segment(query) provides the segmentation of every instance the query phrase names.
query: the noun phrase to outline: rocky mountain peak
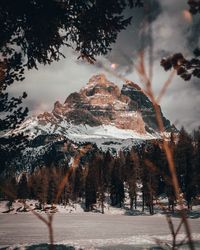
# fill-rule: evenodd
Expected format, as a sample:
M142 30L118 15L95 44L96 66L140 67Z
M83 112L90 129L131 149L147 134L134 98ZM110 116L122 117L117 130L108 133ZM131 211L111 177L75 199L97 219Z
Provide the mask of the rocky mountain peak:
M103 96L107 96L107 100L109 96L111 99L115 98L119 98L117 97L120 96L120 90L117 85L116 85L108 80L104 74L99 74L90 78L89 81L86 86L81 89L80 94L84 96L89 98L92 97L96 99L97 97L100 98L101 98L101 94ZM113 98L112 97L113 95Z
M45 125L49 123L53 123L56 122L55 116L51 113L49 112L45 112L41 114L37 117L40 124Z
M135 83L131 81L127 80L126 81L126 82L123 86L123 88L127 88L134 89L140 91L142 91L140 87L138 87L140 86Z
M59 101L55 102L54 107L51 113L45 113L38 116L38 118L42 124L50 122L58 123L64 120L76 125L88 125L92 127L104 125L111 125L121 129L128 129L145 135L148 132L152 133L157 131L157 125L156 118L152 103L137 84L131 81L126 81L121 90L112 82L108 80L104 74L99 74L91 77L85 87L82 88L79 92L75 92L69 95L63 105ZM170 123L163 115L163 120L166 128L170 130Z
M101 85L106 84L109 82L106 77L105 74L99 74L92 76L89 80L88 85L95 84L93 85L99 84L103 84Z
M39 115L35 119L29 120L21 126L21 130L26 131L26 126L28 126L27 133L31 132L32 135L36 137L40 135L54 135L59 136L73 140L84 141L90 142L99 140L102 147L104 140L109 140L115 138L120 145L121 143L120 139L123 138L130 139L129 144L136 138L148 139L158 137L158 130L155 112L152 103L137 84L128 80L120 90L118 86L107 79L105 75L101 74L92 77L86 85L79 92L75 92L69 95L63 104L58 101L55 102L52 112L45 112ZM166 118L162 114L162 117L166 131L174 131L174 128Z

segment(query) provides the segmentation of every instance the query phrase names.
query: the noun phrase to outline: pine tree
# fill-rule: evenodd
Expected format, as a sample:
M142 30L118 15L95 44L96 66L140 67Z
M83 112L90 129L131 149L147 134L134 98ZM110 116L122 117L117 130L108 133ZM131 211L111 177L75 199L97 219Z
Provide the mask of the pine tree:
M18 198L19 198L23 200L24 206L23 211L26 211L26 206L25 204L27 197L28 199L29 191L27 177L26 173L23 173L18 184L18 188L17 190L18 196L17 194Z
M192 139L189 135L185 130L183 127L180 131L179 135L179 139L175 149L175 160L177 169L177 173L179 181L180 187L182 191L187 202L188 208L190 208L192 200L195 196L195 192L194 173L193 152L193 148Z
M39 203L39 208L42 209L44 208L44 205L47 201L48 185L48 172L46 168L44 167L38 171L37 175L37 179L36 194L36 198L38 199Z
M105 193L107 189L108 185L107 184L106 178L107 174L106 167L104 164L105 162L100 154L99 153L96 157L96 165L98 169L98 185L97 189L98 201L101 207L101 211L103 215L104 214L104 210L105 204L104 206L105 198Z
M55 202L57 191L58 185L57 180L57 176L56 169L55 167L51 167L48 180L48 188L47 199L47 203L53 205L54 201Z
M135 210L137 207L137 183L138 179L137 166L137 161L135 152L132 149L130 153L129 151L126 157L126 181L128 185L128 189L130 201L130 208L132 211L134 202L135 200Z
M14 201L17 197L17 184L16 177L15 176L11 177L10 177L9 181L8 179L5 186L4 184L5 188L6 194L5 192L6 197L3 197L9 200L8 201L7 206L9 211L11 210L12 206L12 205Z
M83 197L84 191L84 175L83 171L82 166L78 166L75 170L72 176L73 195L73 199L76 200L81 197Z
M176 202L176 198L172 181L169 169L168 163L166 157L166 155L163 149L162 148L162 153L161 157L162 163L162 177L161 177L163 181L162 185L162 189L163 188L165 189L163 190L166 195L168 199L168 207L169 211L175 212L174 211L174 207ZM171 145L170 145L173 155L174 153L175 146L174 142L170 141Z
M111 205L113 206L117 206L122 207L122 205L124 201L125 196L124 191L124 182L122 170L123 167L122 166L120 163L120 158L116 158L114 162L114 163L111 175L111 182L110 193Z
M159 182L161 178L160 169L161 168L160 163L161 151L159 145L155 142L150 145L146 145L143 149L141 163L143 169L142 176L142 182L143 188L142 186L143 196L143 211L144 209L145 202L146 204L149 209L150 214L154 214L154 201L157 197L159 193Z
M195 191L196 195L199 195L200 193L200 128L199 126L198 130L194 131L193 135L194 137L193 142L194 140L194 177L195 187Z
M18 186L18 198L21 199L26 200L28 198L29 192L28 186L27 177L26 173L23 173L19 181Z
M96 204L97 200L97 186L98 172L98 168L96 168L95 154L94 156L90 161L87 167L87 173L85 181L85 205L86 211L91 211L93 208L94 204Z
M110 151L108 149L103 157L104 158L103 162L103 166L105 173L105 181L108 188L110 185L111 179L111 175L114 163L114 158Z

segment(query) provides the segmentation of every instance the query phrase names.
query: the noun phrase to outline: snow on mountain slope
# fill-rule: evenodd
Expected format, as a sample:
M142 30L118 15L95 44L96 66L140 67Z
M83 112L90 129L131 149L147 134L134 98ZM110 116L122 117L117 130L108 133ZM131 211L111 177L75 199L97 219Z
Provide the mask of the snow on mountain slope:
M160 138L158 133L151 134L149 133L142 134L129 129L122 129L118 128L113 125L102 125L93 127L86 125L81 124L79 125L75 125L70 122L63 120L56 124L48 123L44 125L41 125L37 117L31 117L26 120L19 128L14 131L15 133L22 132L27 135L28 135L31 140L41 135L50 135L54 134L56 135L60 135L60 139L66 138L78 143L90 142L95 144L103 150L107 150L109 148L113 148L117 151L124 148L129 148L138 143L145 140L151 140Z
M130 129L122 129L118 128L113 125L103 125L92 127L86 124L86 125L81 124L79 125L75 125L70 122L64 120L57 124L48 123L44 125L41 125L37 117L31 117L26 120L20 127L14 130L15 133L22 132L26 134L31 138L33 138L39 135L57 134L58 135L64 136L70 139L84 139L97 138L101 138L132 139L141 139L145 140L158 138L158 133L151 134L149 133L142 134Z

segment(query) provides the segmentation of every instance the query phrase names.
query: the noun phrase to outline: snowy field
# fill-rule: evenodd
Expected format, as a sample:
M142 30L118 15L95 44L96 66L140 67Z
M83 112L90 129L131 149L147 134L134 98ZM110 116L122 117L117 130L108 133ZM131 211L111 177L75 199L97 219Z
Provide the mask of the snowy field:
M170 242L171 237L169 231L164 215L156 215L152 216L144 215L133 216L123 215L106 215L91 213L80 213L72 214L56 213L53 221L55 242L61 244L74 246L77 249L103 249L107 249L111 250L116 249L154 249L149 247L155 244L155 239L167 240ZM11 246L7 249L12 249L17 246L48 242L48 234L46 226L33 215L29 213L7 214L0 213L0 248ZM196 249L200 249L200 218L188 219L192 229L193 237L197 245ZM173 221L177 225L179 220L178 218L174 218ZM181 231L180 238L183 237L183 231ZM23 247L19 249L24 249Z

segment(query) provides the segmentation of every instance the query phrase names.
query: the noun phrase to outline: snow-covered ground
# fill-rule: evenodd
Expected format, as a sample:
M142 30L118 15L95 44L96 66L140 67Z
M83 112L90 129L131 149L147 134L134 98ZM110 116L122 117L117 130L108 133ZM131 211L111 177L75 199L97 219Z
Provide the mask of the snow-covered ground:
M138 246L147 246L155 244L155 239L158 239L170 242L171 238L166 220L162 217L148 216L138 216L110 215L93 214L56 214L53 221L54 229L55 242L59 244L70 245L78 247L80 246L84 249L99 249L103 247L102 249L110 249L107 247L116 246L114 249L121 249L116 247L121 245ZM48 232L46 226L40 221L30 214L15 214L11 215L5 214L0 214L0 247L7 246L17 246L27 244L32 244L48 242ZM189 220L193 233L193 239L200 241L200 219L191 220ZM177 217L173 219L175 226L180 221ZM183 229L179 235L179 239L184 238Z
M171 238L170 233L164 214L163 216L157 208L155 216L149 216L147 212L142 215L140 209L134 212L130 215L125 208L123 209L109 207L105 208L105 214L91 212L89 213L84 212L81 204L76 204L69 206L57 206L57 211L54 216L53 224L55 240L56 243L66 245L70 245L80 249L79 247L85 250L94 249L149 249L151 245L155 245L155 239L159 239L171 243ZM48 231L46 225L40 221L30 212L15 212L22 205L18 202L15 202L14 209L11 213L2 213L5 209L6 202L1 202L0 209L0 247L10 246L8 249L15 249L11 246L19 246L29 244L43 243L48 242ZM200 249L200 218L199 207L195 206L193 212L196 216L189 218L189 222L191 227L194 239L197 245L196 249ZM179 220L175 215L172 220L177 227ZM184 232L182 229L179 235L179 239L184 238ZM29 206L35 206L35 201L28 201ZM44 212L41 212L43 216L46 216Z
M70 200L67 205L54 205L53 210L50 205L46 204L43 206L44 210L38 209L40 203L36 200L26 200L27 208L25 212L24 209L23 200L15 200L12 204L10 211L8 211L8 201L0 201L0 214L3 213L15 214L18 213L25 213L27 214L32 213L31 210L32 209L36 210L39 213L44 214L52 210L52 212L66 214L72 213L73 214L78 214L85 213L85 203L84 199L80 199L79 201L75 202ZM104 214L111 215L149 215L149 211L147 207L142 212L142 194L140 190L141 184L136 185L138 189L137 196L137 209L130 210L130 201L128 192L125 186L125 196L124 203L122 208L116 207L111 206L111 204L109 193L105 193L104 210ZM154 216L165 216L163 210L159 204L159 203L163 205L167 208L168 200L166 197L159 197L159 200L157 200L157 204L154 204ZM188 212L188 216L192 218L200 217L200 200L197 200L195 205L193 205L192 210ZM102 213L102 208L100 203L98 203L93 206L93 211L90 213ZM178 213L179 206L175 206L175 213ZM187 209L186 202L185 204L185 209Z

